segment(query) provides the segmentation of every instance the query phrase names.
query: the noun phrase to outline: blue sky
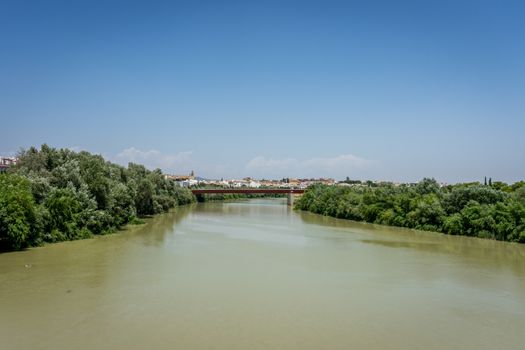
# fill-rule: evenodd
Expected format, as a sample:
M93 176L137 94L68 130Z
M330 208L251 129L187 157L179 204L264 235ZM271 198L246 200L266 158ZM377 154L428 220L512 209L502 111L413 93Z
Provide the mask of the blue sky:
M192 1L0 1L0 113L1 125L0 154L10 154L22 147L43 144L91 151L123 164L133 160L174 174L194 171L203 177L326 177L415 181L426 176L446 182L482 180L484 176L511 182L525 178L525 4L521 1Z

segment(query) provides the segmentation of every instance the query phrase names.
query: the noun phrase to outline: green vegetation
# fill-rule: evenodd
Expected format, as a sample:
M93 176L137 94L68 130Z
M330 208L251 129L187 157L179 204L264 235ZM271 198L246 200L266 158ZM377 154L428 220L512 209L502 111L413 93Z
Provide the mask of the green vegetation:
M239 193L223 193L219 194L202 194L196 195L196 200L199 202L222 201L227 201L243 199L266 198L279 198L286 196L283 194L259 194L253 193L249 194ZM199 184L199 185L192 186L192 189L226 189L229 188L224 186L208 185L203 185ZM268 188L263 186L261 189Z
M18 164L7 173L0 174L0 250L16 250L49 242L79 239L112 232L126 224L141 222L136 216L146 216L164 212L176 206L193 202L195 199L190 190L179 187L174 181L167 180L159 169L150 171L141 165L130 163L127 168L105 161L102 156L81 152L77 153L67 149L56 149L43 144L40 150L33 148L20 152Z
M220 201L224 201L244 199L265 198L280 198L285 197L285 195L279 194L244 194L228 193L223 194L211 194L197 195L196 197L198 202Z
M417 184L396 186L388 183L370 185L366 183L355 183L349 186L337 186L315 185L309 187L301 198L296 201L295 208L329 216L346 219L439 232L455 235L463 235L525 243L525 182L521 181L511 185L500 182L489 181L490 185L482 185L478 183L452 185L442 187L433 179L424 179Z

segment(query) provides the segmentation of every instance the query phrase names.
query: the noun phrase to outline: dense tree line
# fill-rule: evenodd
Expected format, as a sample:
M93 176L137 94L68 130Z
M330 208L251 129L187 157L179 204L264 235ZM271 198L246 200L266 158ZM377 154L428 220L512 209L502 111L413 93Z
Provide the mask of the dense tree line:
M451 185L442 187L433 179L424 179L417 184L395 185L387 183L372 186L362 183L346 186L313 185L307 189L302 197L296 201L295 208L334 217L445 233L455 235L463 235L525 243L525 182L521 181L511 185L500 182L493 182L490 186L477 183Z
M44 243L78 239L111 232L128 223L135 221L137 217L162 213L176 206L193 202L195 199L190 190L179 187L174 181L166 179L159 169L151 171L141 165L130 163L127 168L107 161L101 155L94 155L87 152L75 152L68 149L56 149L43 144L40 150L33 147L20 152L17 165L4 174L0 174L0 250L15 250Z
M282 198L286 196L282 194L249 194L227 193L224 194L205 194L197 195L196 198L198 202L222 201L238 200L243 199L269 198Z
M228 201L244 199L269 198L279 198L287 196L283 194L253 193L248 194L242 193L223 193L219 194L200 194L195 197L198 202L223 201ZM225 186L209 185L203 184L199 184L191 187L193 189L227 189L231 187ZM267 188L269 187L262 186L261 189Z

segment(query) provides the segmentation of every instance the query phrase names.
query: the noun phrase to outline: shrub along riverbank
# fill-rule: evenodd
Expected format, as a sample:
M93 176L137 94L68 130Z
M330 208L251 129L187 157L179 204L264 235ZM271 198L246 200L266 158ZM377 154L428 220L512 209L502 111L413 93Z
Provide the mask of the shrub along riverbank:
M104 160L102 156L83 152L74 152L68 149L56 149L43 145L40 150L33 148L20 152L17 165L4 174L0 174L0 250L18 250L26 247L37 246L43 243L78 239L115 231L124 225L136 221L137 217L163 213L176 206L194 202L195 198L189 190L178 186L174 181L166 179L160 170L149 171L142 165L130 163L127 168Z
M284 198L286 195L278 194L248 194L228 193L223 194L201 194L196 196L196 200L199 202L225 201L239 200L243 199L270 198Z
M417 184L396 186L388 183L378 185L366 184L356 184L349 186L337 186L313 185L306 190L303 196L295 201L295 208L333 217L380 224L440 232L455 235L462 235L525 243L525 181L509 185L499 182L489 185L482 185L478 183L452 185L441 187L434 179L424 179Z

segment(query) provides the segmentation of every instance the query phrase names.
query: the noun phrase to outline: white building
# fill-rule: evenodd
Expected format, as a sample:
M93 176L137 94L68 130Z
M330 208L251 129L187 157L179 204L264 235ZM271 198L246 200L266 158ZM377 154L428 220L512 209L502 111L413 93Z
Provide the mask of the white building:
M261 186L260 182L259 182L252 180L248 183L248 187L253 188L260 188Z
M0 157L0 172L6 171L9 167L16 165L17 161L17 158L13 157Z
M192 179L186 179L188 180L178 181L177 181L181 187L190 187L198 184L199 182L198 180Z

